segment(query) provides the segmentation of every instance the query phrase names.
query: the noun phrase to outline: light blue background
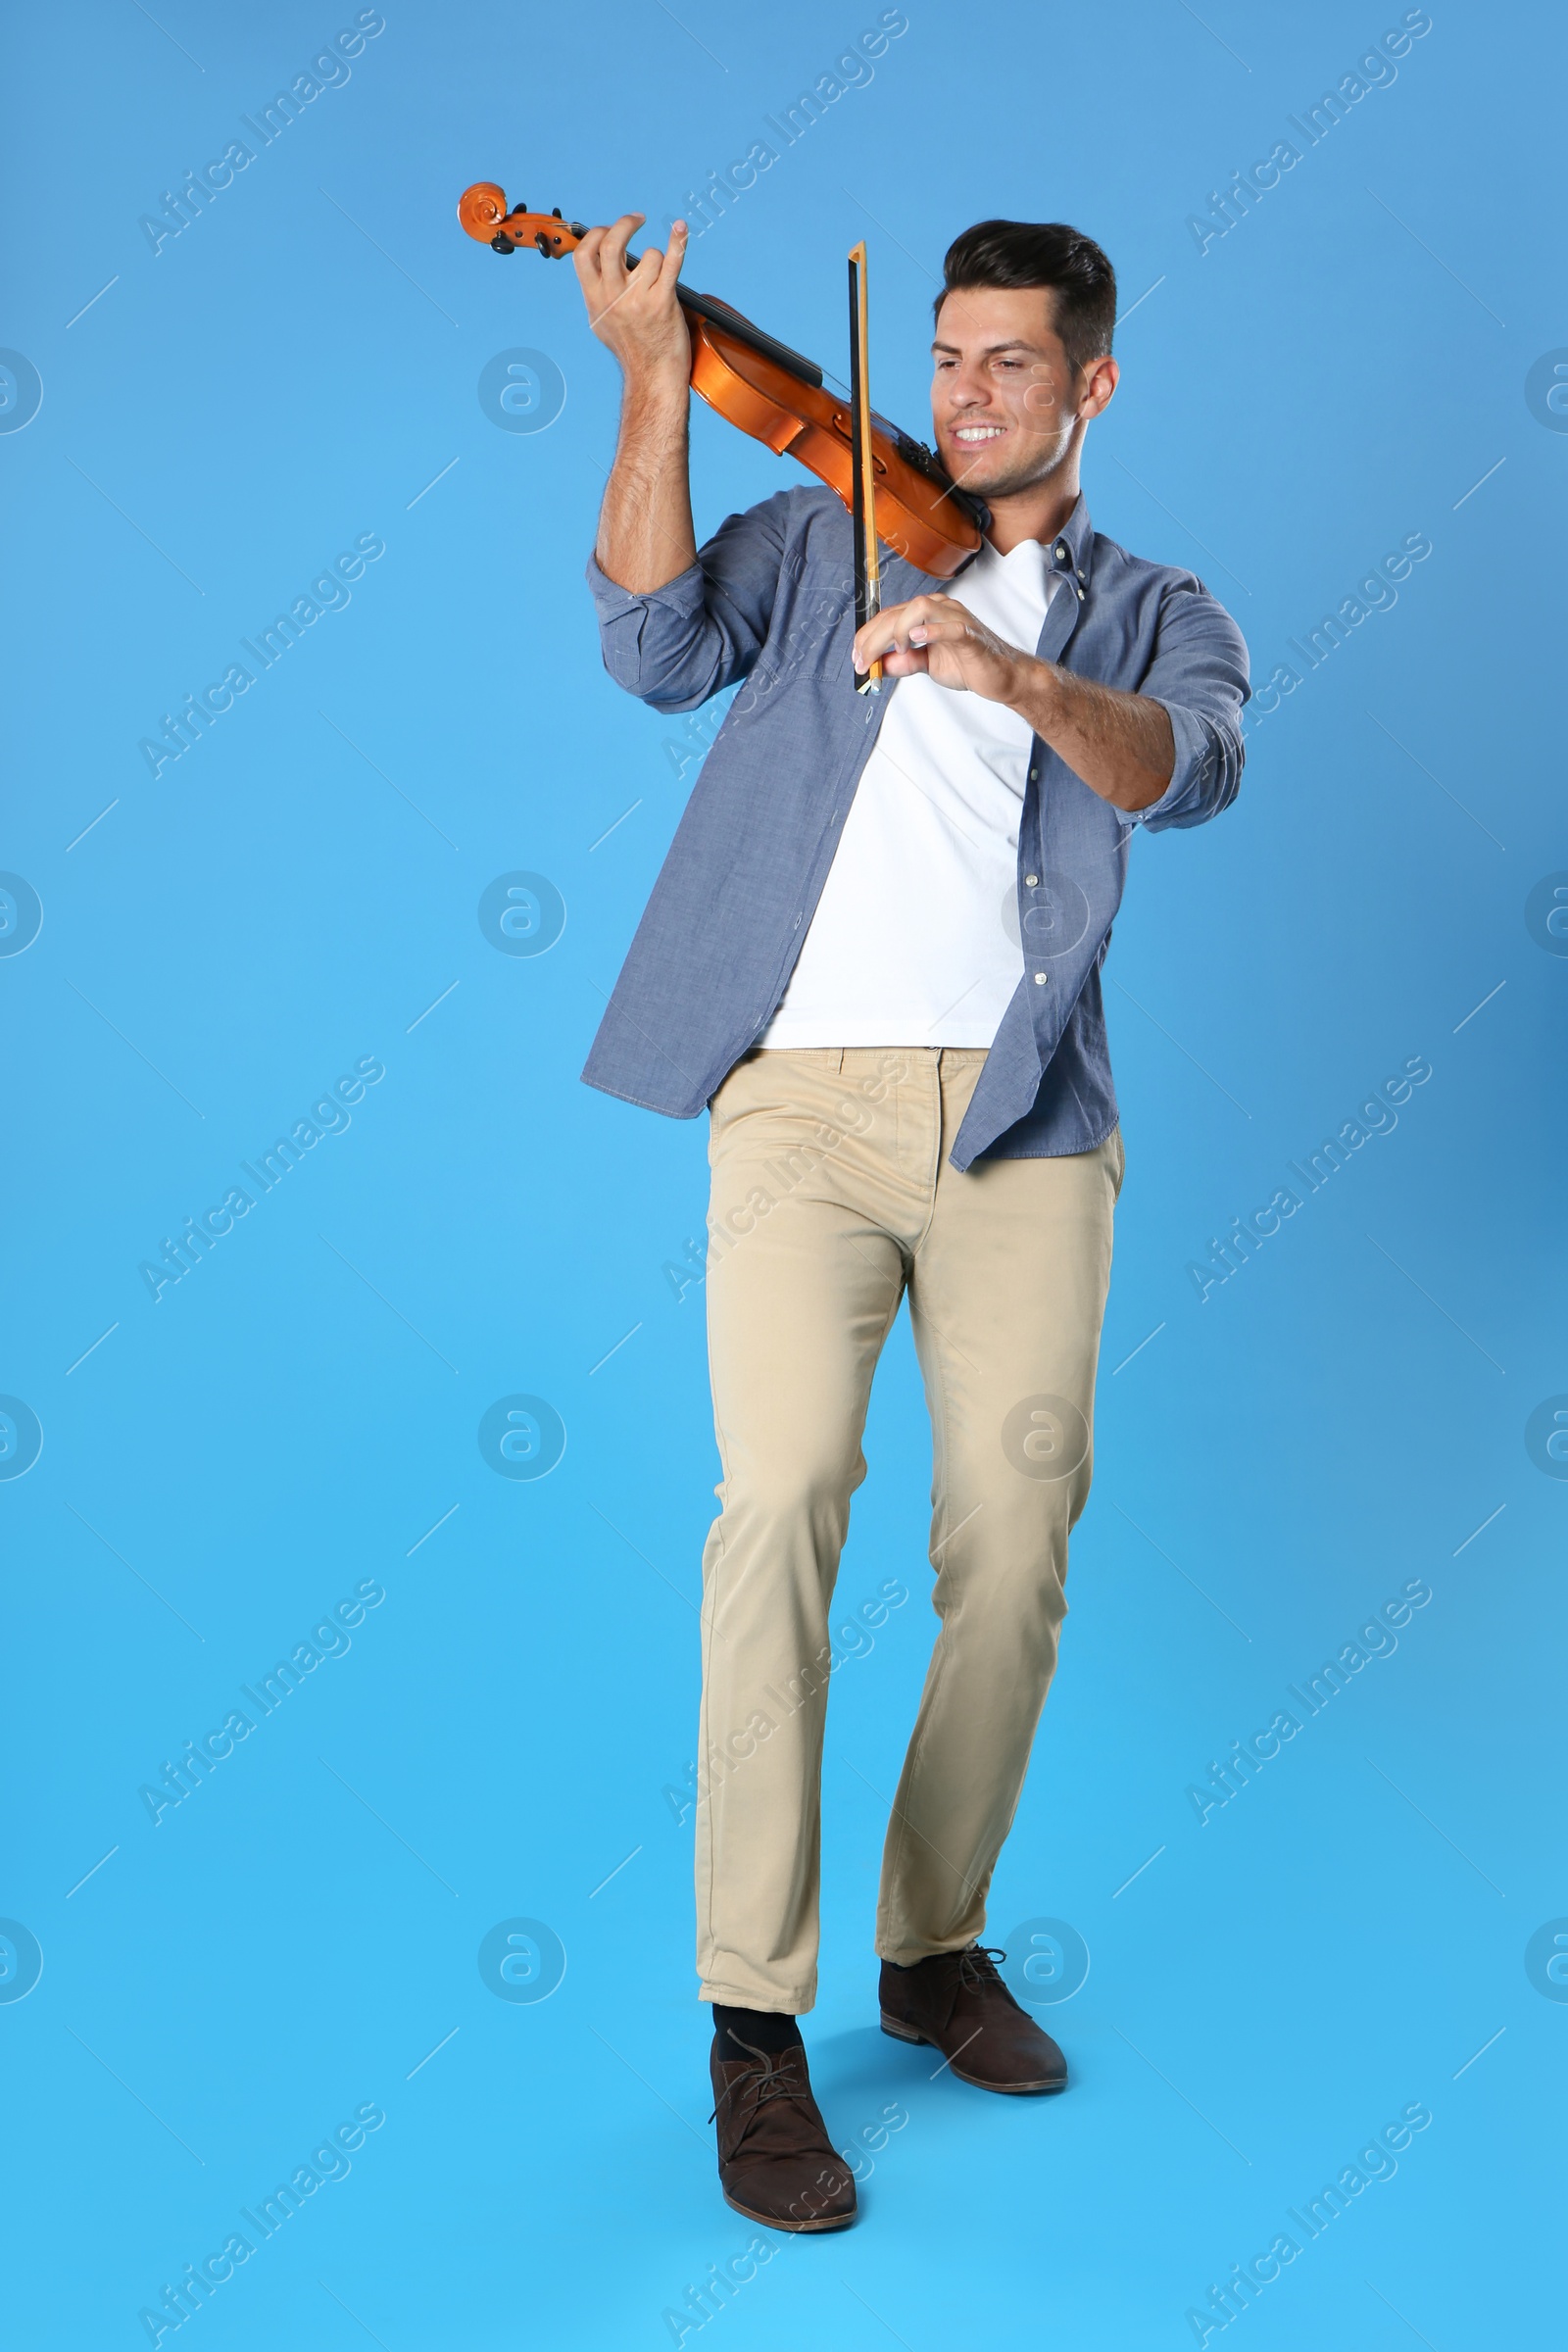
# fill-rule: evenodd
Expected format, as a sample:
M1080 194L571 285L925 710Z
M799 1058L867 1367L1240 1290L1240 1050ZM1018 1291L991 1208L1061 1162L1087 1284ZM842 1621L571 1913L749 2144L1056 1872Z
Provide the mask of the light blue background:
M703 1228L706 1135L586 1092L575 1075L683 800L662 722L607 683L580 576L613 438L617 383L565 270L495 259L455 224L468 181L587 219L674 213L879 14L811 0L780 17L701 0L559 13L396 5L352 69L155 257L139 224L356 12L94 3L65 16L12 9L11 288L0 335L41 373L41 411L6 438L7 811L0 859L42 897L42 933L0 970L10 1076L3 1388L40 1417L42 1458L0 1494L5 1529L9 1822L0 1908L41 1942L42 1981L0 2014L12 2149L6 2321L19 2348L145 2343L137 2315L364 2102L387 2121L189 2325L218 2347L640 2347L675 2340L663 2316L753 2234L718 2199L690 1952L690 1826L673 1805L694 1748L698 1562L714 1476L700 1292L662 1271ZM1056 2102L990 2101L876 2033L871 1915L883 1820L932 1636L924 1553L930 1446L905 1326L888 1348L840 1592L849 1607L896 1576L913 1596L835 1684L827 1748L823 1997L808 2030L819 2097L842 2140L901 2103L849 2237L786 2244L688 2346L1149 2349L1195 2340L1184 2315L1414 2100L1433 2124L1234 2325L1253 2351L1544 2341L1567 2011L1526 1977L1526 1941L1561 1913L1562 1485L1526 1453L1527 1416L1568 1385L1558 1236L1562 960L1526 929L1531 887L1561 867L1562 436L1526 406L1530 366L1565 344L1556 156L1562 39L1552 11L1442 6L1399 69L1204 255L1184 223L1400 16L1398 8L1136 5L929 9L694 248L688 275L844 373L843 254L869 239L877 406L923 434L929 294L949 238L980 216L1070 219L1102 240L1121 273L1123 384L1085 466L1096 523L1145 556L1197 567L1245 626L1259 678L1407 532L1433 555L1253 735L1240 804L1215 826L1139 843L1105 991L1129 1153L1100 1387L1097 1489L1074 1544L1071 1627L991 1920L1066 1919L1093 1955L1083 1989L1044 2017L1069 2049L1075 2087ZM1434 1073L1384 1134L1201 1306L1184 1267L1410 1055ZM385 556L156 783L136 745L362 533ZM1185 1791L1412 1578L1431 1603L1232 1804L1200 1826ZM156 1306L136 1271L360 1057L385 1079ZM365 1579L386 1599L186 1802L153 1825L137 1792ZM799 474L702 412L693 457L700 528ZM565 1423L564 1458L540 1482L494 1476L475 1439L490 1404L541 1396ZM494 1998L476 1963L487 1931L527 1916L562 1938L566 1977L542 2005ZM498 954L476 919L484 887L519 868L551 879L568 913L549 954ZM567 392L547 431L499 431L475 391L487 362L519 346L551 357Z

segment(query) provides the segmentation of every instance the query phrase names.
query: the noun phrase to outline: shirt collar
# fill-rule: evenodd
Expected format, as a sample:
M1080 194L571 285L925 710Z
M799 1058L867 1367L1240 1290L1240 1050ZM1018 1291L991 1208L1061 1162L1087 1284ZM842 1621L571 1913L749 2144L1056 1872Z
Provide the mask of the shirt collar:
M1085 498L1081 492L1065 523L1054 539L1047 544L1048 569L1071 583L1079 602L1083 601L1088 588L1092 558L1093 528Z
M1073 588L1078 602L1083 603L1090 582L1094 531L1085 497L1081 492L1062 529L1052 540L1041 542L1047 574L1060 577ZM981 551L966 558L950 581L938 582L938 592L951 592L952 585L971 567ZM982 539L982 549L991 542Z

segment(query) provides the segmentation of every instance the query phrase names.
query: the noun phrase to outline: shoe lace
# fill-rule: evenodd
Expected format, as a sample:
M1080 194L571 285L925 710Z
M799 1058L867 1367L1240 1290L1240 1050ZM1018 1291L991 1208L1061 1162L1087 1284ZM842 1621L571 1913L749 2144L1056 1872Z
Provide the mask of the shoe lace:
M803 2072L785 2066L794 2050L774 2053L763 2051L732 2035L754 2063L725 2095L731 2100L748 2091L753 2092L751 2109L743 2125L740 2136L743 2141L755 2125L765 2102L771 2099L781 2099L808 2106L811 2094ZM711 2123L717 2119L717 2106L708 2119Z
M997 1964L1006 1959L1005 1950L1001 1947L987 1947L974 1943L959 1953L959 1984L972 1991L991 1985L1003 1985Z

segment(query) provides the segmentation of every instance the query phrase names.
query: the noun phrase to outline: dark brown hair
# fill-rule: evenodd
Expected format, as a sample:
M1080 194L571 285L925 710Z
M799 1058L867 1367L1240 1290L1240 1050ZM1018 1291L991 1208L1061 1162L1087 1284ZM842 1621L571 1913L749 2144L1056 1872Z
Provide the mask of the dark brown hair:
M1116 276L1106 254L1092 238L1064 223L1026 223L992 219L973 225L955 240L945 258L943 290L933 305L937 317L948 294L969 288L1052 288L1055 294L1054 327L1075 371L1110 352L1116 310Z

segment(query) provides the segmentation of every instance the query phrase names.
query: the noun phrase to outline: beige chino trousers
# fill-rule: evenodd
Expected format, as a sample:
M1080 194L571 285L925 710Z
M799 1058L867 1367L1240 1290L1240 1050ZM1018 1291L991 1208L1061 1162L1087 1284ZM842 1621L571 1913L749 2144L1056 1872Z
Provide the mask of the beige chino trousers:
M985 1049L753 1050L712 1098L707 1299L721 1504L704 1552L703 1690L696 1846L699 1973L704 1999L799 2015L812 2007L816 1986L821 1756L832 1647L828 1617L853 1494L866 1475L861 1441L874 1369L906 1294L933 1429L932 1597L940 1626L885 1842L875 1949L901 1965L964 1945L982 1934L990 1877L1015 1812L1066 1609L1067 1540L1091 1486L1093 1390L1123 1159L1119 1131L1084 1154L983 1161L960 1174L948 1158L985 1058Z

